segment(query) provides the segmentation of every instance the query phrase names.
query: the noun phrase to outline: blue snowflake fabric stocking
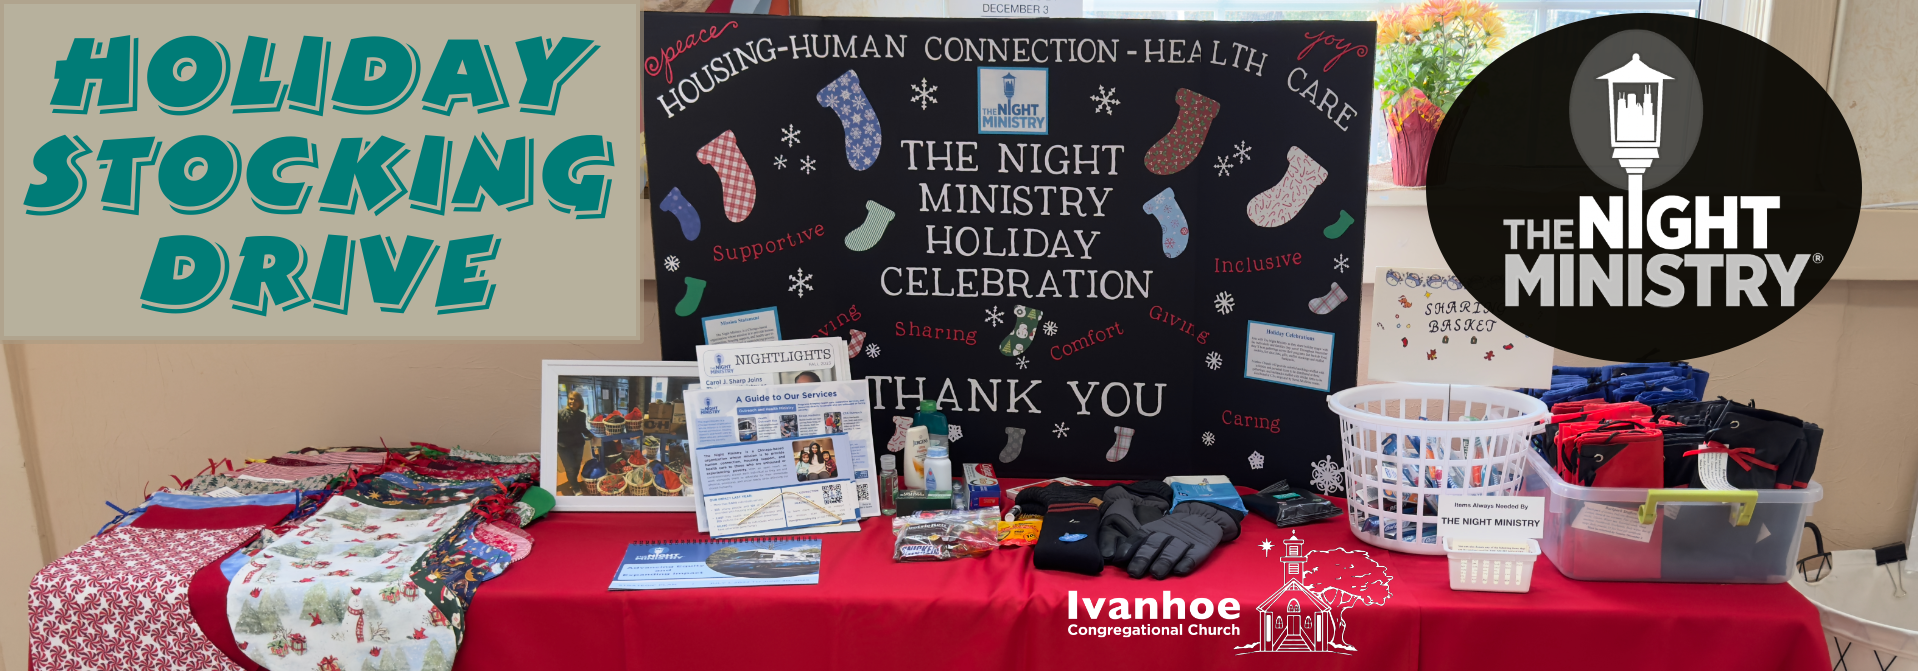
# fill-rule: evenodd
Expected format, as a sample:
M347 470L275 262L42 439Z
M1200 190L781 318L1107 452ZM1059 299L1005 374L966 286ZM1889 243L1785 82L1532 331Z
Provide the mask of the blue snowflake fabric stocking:
M1143 210L1157 218L1162 228L1162 250L1168 258L1176 258L1186 249L1189 239L1189 231L1186 218L1176 200L1173 189L1168 187L1143 205Z
M871 105L864 93L855 70L848 70L821 90L815 98L820 106L830 108L838 115L844 129L848 164L855 170L862 171L872 166L877 159L881 148L881 128Z
M683 196L678 188L674 187L660 203L660 210L674 214L681 226L684 237L689 241L697 240L701 230L701 224L699 216L693 205Z

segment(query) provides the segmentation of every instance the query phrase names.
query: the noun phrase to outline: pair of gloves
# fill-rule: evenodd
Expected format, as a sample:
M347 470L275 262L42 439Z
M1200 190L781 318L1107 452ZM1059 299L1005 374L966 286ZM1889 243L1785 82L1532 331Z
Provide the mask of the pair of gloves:
M1098 534L1099 552L1105 563L1124 567L1130 577L1137 579L1149 573L1156 579L1191 574L1220 543L1237 539L1244 513L1204 501L1185 501L1174 507L1169 502L1174 498L1171 488L1163 482L1143 481L1108 488L1103 495L1104 505Z

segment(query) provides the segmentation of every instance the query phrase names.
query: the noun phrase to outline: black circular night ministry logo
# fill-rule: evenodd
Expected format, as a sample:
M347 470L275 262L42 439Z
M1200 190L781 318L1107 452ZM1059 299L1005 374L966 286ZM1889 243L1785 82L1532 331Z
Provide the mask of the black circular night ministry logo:
M1491 63L1460 96L1441 125L1428 166L1428 202L1434 234L1448 264L1485 310L1517 331L1572 353L1616 362L1691 359L1736 347L1777 327L1809 302L1831 279L1852 243L1859 214L1861 183L1858 151L1841 113L1818 82L1784 54L1742 32L1713 23L1671 15L1631 14L1583 20L1531 38Z

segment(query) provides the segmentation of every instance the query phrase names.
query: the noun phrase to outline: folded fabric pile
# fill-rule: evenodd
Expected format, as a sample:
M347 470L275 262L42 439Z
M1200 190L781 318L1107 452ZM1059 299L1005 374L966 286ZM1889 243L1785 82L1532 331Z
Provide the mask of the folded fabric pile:
M1601 399L1609 403L1636 401L1653 406L1665 403L1684 401L1697 401L1703 398L1710 374L1683 362L1666 363L1618 364L1599 367L1554 366L1551 387L1547 389L1521 389L1517 391L1539 398L1549 406L1563 402Z
M108 525L100 535L36 574L30 593L30 661L35 669L142 668L419 671L449 671L464 630L464 614L476 588L531 552L532 537L522 528L551 507L551 496L532 487L539 466L533 457L502 457L416 444L414 449L359 448L286 454L223 475L205 471L175 491L162 491Z
M1744 489L1791 489L1809 486L1822 442L1822 429L1814 422L1721 399L1706 402L1684 401L1653 406L1640 402L1608 403L1601 399L1564 402L1552 405L1552 423L1543 435L1545 459L1565 482L1590 487Z

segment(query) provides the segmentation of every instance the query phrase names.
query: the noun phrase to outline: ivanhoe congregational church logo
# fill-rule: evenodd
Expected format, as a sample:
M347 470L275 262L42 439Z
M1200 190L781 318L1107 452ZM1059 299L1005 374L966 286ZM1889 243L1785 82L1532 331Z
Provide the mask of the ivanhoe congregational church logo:
M1340 548L1302 552L1304 543L1294 535L1281 543L1285 547L1279 560L1284 564L1282 585L1256 608L1259 613L1259 639L1233 648L1243 654L1274 652L1319 652L1351 655L1357 649L1348 642L1346 612L1355 606L1381 606L1390 598L1391 575L1365 551ZM1270 553L1274 545L1267 539L1259 547Z

